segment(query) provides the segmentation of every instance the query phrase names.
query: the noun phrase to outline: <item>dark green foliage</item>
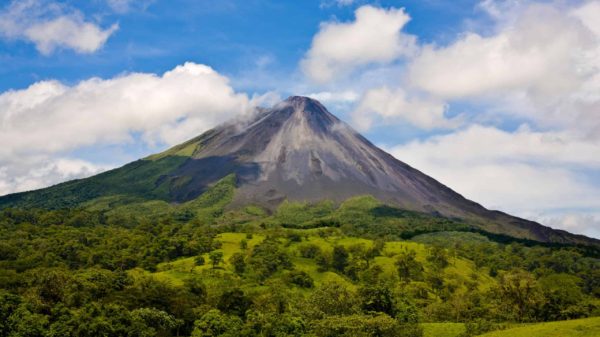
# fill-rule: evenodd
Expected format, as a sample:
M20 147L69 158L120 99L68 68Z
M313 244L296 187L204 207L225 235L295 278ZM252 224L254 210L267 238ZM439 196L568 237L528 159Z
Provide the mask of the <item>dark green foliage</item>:
M395 300L391 290L388 287L381 284L377 284L375 285L365 285L359 289L358 294L361 302L360 305L362 311L367 314L380 313L384 313L392 317L395 317L397 313L397 309L395 304Z
M225 313L241 317L245 317L247 311L250 307L251 301L244 293L241 289L232 289L234 290L227 291L222 294L217 305L218 309Z
M392 318L384 314L368 315L331 316L315 322L314 333L320 337L336 337L341 336L350 337L354 337L358 336L363 337L418 337L422 336L422 332L418 326L411 325L405 327Z
M399 276L401 281L407 282L412 280L417 281L422 279L424 269L420 262L416 261L416 253L412 250L400 253L396 260L395 264L397 268Z
M335 246L333 250L332 259L332 267L339 272L344 272L344 271L348 265L348 262L349 254L346 249L342 246Z
M291 271L288 275L288 279L290 283L298 286L304 288L311 288L314 286L314 282L310 275L303 271Z
M91 178L71 181L37 191L14 194L7 197L0 198L0 207L5 206L59 208L80 206L84 202L100 197L119 195L123 201L138 198L145 200L155 199L164 200L169 199L169 187L161 188L160 180L163 174L174 170L188 158L181 156L168 156L155 160L139 160L116 169L105 172Z
M242 321L239 317L230 315L223 314L219 310L213 309L206 313L198 320L194 322L194 329L192 333L192 337L211 337L222 336L233 337L238 336L242 326Z
M219 251L214 251L209 253L209 258L211 261L212 267L213 269L217 267L223 260L223 252Z
M438 269L442 269L448 266L449 262L448 261L449 258L447 253L446 250L438 246L432 246L429 256L427 257L427 261L431 263L432 265Z
M236 253L231 256L231 257L229 261L232 266L234 267L234 271L239 275L241 275L245 272L246 268L245 255L241 253Z
M250 257L249 262L255 274L262 280L267 278L277 271L283 269L292 269L292 264L287 254L274 239L268 239L256 246L255 246Z
M196 265L199 266L203 266L205 264L205 260L204 256L200 255L198 256L196 256L194 260Z
M310 244L304 244L299 246L300 255L305 258L314 258L320 254L321 254L321 250L317 245L308 243Z
M309 300L311 305L317 316L340 315L350 315L358 312L358 306L357 299L345 286L338 283L325 283L313 292Z

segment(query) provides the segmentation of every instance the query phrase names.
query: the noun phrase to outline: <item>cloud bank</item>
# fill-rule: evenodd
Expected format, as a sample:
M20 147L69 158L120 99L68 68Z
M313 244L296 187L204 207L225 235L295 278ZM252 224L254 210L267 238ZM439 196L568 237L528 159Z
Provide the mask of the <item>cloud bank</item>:
M0 37L11 40L23 40L33 43L38 51L45 55L49 55L59 48L71 49L78 53L94 53L103 46L111 35L117 31L119 26L115 23L106 28L102 28L96 23L88 21L80 11L59 3L41 0L25 0L21 1L13 0L0 12Z

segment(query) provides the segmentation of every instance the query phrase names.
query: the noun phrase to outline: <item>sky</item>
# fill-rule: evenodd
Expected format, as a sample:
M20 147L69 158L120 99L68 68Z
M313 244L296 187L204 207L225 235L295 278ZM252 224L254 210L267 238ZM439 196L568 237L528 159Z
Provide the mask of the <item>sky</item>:
M267 1L251 0L88 0L2 0L0 4L0 195L40 188L71 179L89 176L176 145L257 106L269 106L290 95L306 95L320 100L328 109L388 152L480 204L576 233L600 238L600 0L559 0L537 1L513 0L417 0L395 1L340 0Z

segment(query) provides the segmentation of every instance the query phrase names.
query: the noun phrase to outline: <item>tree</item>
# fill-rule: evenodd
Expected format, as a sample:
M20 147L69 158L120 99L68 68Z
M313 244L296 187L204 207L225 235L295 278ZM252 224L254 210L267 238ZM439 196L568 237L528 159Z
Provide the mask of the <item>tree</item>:
M314 286L314 282L312 278L311 278L309 274L303 271L291 271L288 275L289 282L298 286L305 288L311 288Z
M194 322L194 328L192 333L192 337L217 337L215 336L230 337L239 336L239 332L242 326L242 320L238 317L224 314L220 311L216 309L212 309L206 313L198 320Z
M241 317L245 317L246 312L249 308L251 304L251 300L247 297L241 289L236 288L225 292L220 296L217 306L218 309L225 313L235 315Z
M298 246L299 251L301 256L305 258L314 258L321 253L321 249L316 245L311 243L307 243Z
M191 278L185 279L184 284L187 288L191 294L195 295L197 297L196 301L204 302L207 296L207 292L206 287L203 282L199 279L194 277L195 278Z
M223 258L223 252L219 251L213 251L209 253L209 259L210 259L212 264L212 268L214 269L222 262Z
M404 329L397 321L385 314L367 315L359 315L358 314L345 316L329 316L317 321L313 325L313 332L316 336L321 337L348 336L373 337L418 337L422 336L422 331L416 326L417 329L410 330Z
M245 255L241 253L238 252L233 254L229 260L230 264L233 265L235 273L239 275L243 274L246 268Z
M283 269L291 269L293 266L289 257L285 251L281 249L278 243L275 239L267 239L260 244L254 247L254 248L248 262L252 266L254 271L261 281L269 277L277 271Z
M395 317L397 312L394 297L390 289L382 284L375 285L365 285L359 289L358 293L361 303L360 305L363 312L368 314L377 312L384 313L392 317Z
M349 255L347 250L342 246L335 246L333 250L332 259L332 267L339 272L344 272L345 269L348 265L348 259Z
M171 331L180 326L182 322L176 319L171 315L163 311L158 310L154 308L142 308L131 311L132 327L140 327L143 332L138 334L141 336L149 335L162 336L169 336Z
M445 249L441 247L437 246L433 246L427 258L427 261L431 263L434 267L439 269L443 269L448 266L449 262L448 261L448 255Z
M405 252L400 253L397 258L395 263L401 281L408 282L412 280L421 280L423 272L423 266L416 259L416 254L414 250L410 250Z
M319 316L328 315L347 315L357 313L357 300L355 294L351 293L345 286L334 282L329 282L324 284L313 292L309 298L309 302L312 306Z
M507 319L514 320L522 322L527 321L531 321L535 316L536 310L543 304L543 295L533 275L523 270L516 269L505 273L500 277L499 285L495 288L495 292L500 305L501 311Z
M584 300L584 296L579 285L581 283L581 279L575 276L562 273L563 274L553 274L540 278L538 282L546 300L541 311L541 319L546 320L561 320L579 318L588 314L588 307L581 305Z
M21 305L13 312L5 323L8 328L7 331L13 332L7 335L9 336L30 337L44 336L44 332L47 330L48 322L48 317L44 315L33 313L24 305Z

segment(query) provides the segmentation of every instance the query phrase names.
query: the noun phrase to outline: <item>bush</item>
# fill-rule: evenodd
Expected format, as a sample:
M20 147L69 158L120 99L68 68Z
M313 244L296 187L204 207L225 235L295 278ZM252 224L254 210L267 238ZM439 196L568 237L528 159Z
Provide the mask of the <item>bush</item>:
M309 243L307 244L303 244L298 247L300 254L303 258L314 258L318 255L322 253L320 247L314 244Z
M312 331L316 336L323 337L335 337L342 336L353 337L358 336L363 337L419 337L423 335L422 329L418 325L414 324L408 325L399 323L388 315L382 314L378 314L373 316L367 315L331 316L315 322Z
M288 279L290 283L294 284L300 287L307 288L311 288L314 286L314 282L310 275L303 271L291 271L288 275Z

